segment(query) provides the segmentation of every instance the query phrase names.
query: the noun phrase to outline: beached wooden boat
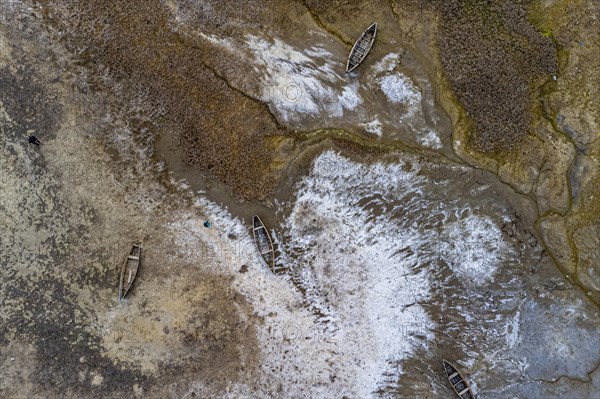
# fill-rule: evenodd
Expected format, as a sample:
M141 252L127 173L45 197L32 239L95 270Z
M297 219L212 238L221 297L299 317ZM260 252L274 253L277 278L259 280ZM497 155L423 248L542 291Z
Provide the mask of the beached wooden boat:
M475 397L468 383L456 368L449 362L443 359L444 368L448 379L454 390L458 395L462 399L474 399Z
M119 300L122 300L130 290L132 286L138 270L140 262L141 252L141 245L134 244L131 249L127 258L123 266L120 278L119 291Z
M253 234L257 249L261 256L263 260L269 269L274 272L274 253L272 241L268 231L259 217L255 215L253 218Z
M347 63L346 72L350 72L356 68L365 58L372 47L375 39L377 28L377 23L375 22L366 29L355 43L350 53Z

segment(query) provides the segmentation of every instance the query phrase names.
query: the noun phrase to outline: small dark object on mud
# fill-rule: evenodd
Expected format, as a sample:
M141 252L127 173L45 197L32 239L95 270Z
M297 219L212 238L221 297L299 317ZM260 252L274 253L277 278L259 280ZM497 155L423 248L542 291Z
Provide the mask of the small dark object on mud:
M243 274L247 272L248 270L248 266L244 264L244 266L243 264L238 272Z
M203 223L204 227L209 228L213 225L209 222L211 221L206 220L208 221L206 221Z
M36 136L31 135L28 140L30 144L31 143L39 146L41 144L40 140L35 137Z

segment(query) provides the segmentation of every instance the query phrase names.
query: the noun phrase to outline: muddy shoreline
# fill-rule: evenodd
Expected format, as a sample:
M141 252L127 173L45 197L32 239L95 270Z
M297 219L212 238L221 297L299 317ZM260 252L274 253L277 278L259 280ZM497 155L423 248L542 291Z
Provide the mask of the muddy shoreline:
M0 91L1 201L2 218L0 293L0 395L8 397L332 397L443 397L451 393L440 367L442 357L453 359L481 394L490 397L593 397L598 391L598 308L578 286L595 283L555 267L570 255L556 252L564 233L581 232L576 215L566 214L567 224L549 210L561 206L555 182L568 153L549 156L548 167L528 192L528 178L519 179L522 158L487 160L467 149L469 134L462 110L438 65L434 42L439 21L434 11L393 2L334 5L317 2L275 2L272 9L226 3L148 2L147 10L120 4L94 8L83 4L40 2L17 12L18 18L1 22L0 39ZM344 78L338 70L353 38L362 27L367 12L383 25L380 40L359 74ZM274 233L282 272L274 276L259 261L248 227L252 215L257 213ZM579 125L581 146L588 146L571 177L579 182L569 209L589 211L595 180L576 180L595 165L595 146ZM143 243L143 263L134 288L122 304L116 298L117 275L131 242ZM292 83L306 89L296 103L265 97L263 86ZM568 114L576 102L563 103L550 92L547 106L566 114L561 129L585 123ZM590 241L575 234L572 241L581 247L581 272L594 262ZM557 141L541 122L537 132L547 145ZM43 146L28 146L27 134L37 134ZM365 122L380 128L381 136L366 133ZM592 217L586 231L595 232Z

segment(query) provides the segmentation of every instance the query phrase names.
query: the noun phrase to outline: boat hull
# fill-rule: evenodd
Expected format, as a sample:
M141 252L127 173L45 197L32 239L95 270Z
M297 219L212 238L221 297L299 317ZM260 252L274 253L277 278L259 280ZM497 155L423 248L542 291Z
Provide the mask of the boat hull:
M268 231L259 217L255 215L253 218L253 235L257 249L260 255L262 260L269 269L274 273L274 253L272 241Z
M141 257L141 246L136 244L132 246L132 247L124 263L121 273L119 285L119 301L125 297L132 287L139 268L140 261Z
M443 362L445 371L447 378L455 392L461 399L475 399L475 397L470 386L466 380L453 364L445 360Z
M373 45L376 36L377 28L377 23L372 23L361 35L352 48L347 62L346 71L348 73L352 71L360 65L366 57Z

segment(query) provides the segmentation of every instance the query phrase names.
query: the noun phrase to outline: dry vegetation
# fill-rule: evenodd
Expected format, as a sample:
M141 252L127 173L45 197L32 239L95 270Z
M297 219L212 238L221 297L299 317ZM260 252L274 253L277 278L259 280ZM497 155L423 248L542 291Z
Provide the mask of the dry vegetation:
M146 95L146 106L150 109L160 108L163 112L161 128L169 125L169 134L176 133L185 163L212 177L217 178L229 186L236 194L246 197L269 192L274 185L274 177L268 173L273 153L264 137L280 133L266 106L236 91L206 66L206 61L220 57L210 49L186 40L173 30L168 9L159 1L145 0L139 2L117 1L91 2L63 2L51 5L44 2L47 21L61 34L64 44L79 56L79 63L90 70L90 86L108 90L117 86L133 96L142 90ZM206 17L196 22L206 25L206 29L220 29L220 20ZM218 9L210 9L199 15L222 15ZM136 134L141 132L140 126L132 126ZM154 133L162 133L155 128Z
M437 38L442 66L458 100L474 123L475 128L471 143L474 149L486 153L500 152L512 149L531 131L533 88L557 72L557 62L556 49L551 39L540 34L530 23L527 17L528 1L522 0L507 2L498 0L490 1L468 1L450 0L437 3L440 13L440 29Z

